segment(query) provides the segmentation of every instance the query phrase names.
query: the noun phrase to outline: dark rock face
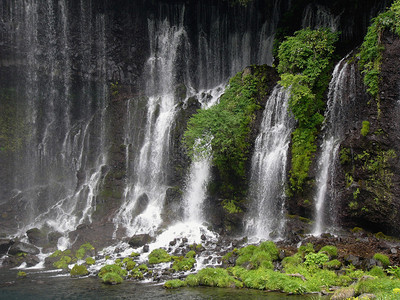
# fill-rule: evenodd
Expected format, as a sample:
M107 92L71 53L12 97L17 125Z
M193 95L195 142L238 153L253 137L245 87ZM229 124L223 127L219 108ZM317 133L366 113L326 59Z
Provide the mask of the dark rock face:
M399 102L400 96L400 62L397 57L400 50L400 39L389 32L385 32L382 38L383 45L385 49L382 54L382 59L379 103L366 94L360 74L356 79L357 104L351 111L352 116L346 125L348 129L345 139L340 148L340 162L337 166L337 176L335 180L335 188L338 192L337 198L339 202L338 209L340 224L346 227L360 226L375 232L382 231L388 234L400 235L398 224L400 219L400 170L399 166L400 142ZM362 122L370 122L370 130L365 136L361 135Z
M0 255L2 255L6 254L9 249L14 243L14 241L10 239L0 239Z
M131 238L128 242L131 247L136 248L143 246L153 241L155 239L148 234L140 234L132 237Z
M29 254L36 255L40 253L39 249L32 245L26 243L20 242L15 242L10 248L8 252L9 255L16 255L19 253L25 253Z

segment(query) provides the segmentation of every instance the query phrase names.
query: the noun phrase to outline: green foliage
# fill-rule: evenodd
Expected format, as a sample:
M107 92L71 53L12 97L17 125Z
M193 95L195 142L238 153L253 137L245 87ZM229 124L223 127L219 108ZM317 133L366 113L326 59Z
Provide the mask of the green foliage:
M170 280L166 282L165 281L164 287L168 289L174 289L186 286L187 284L186 282L178 279L173 279L175 280Z
M400 0L395 0L390 9L382 13L372 20L373 22L369 28L362 44L359 55L359 65L364 75L364 82L367 86L367 90L373 97L377 99L378 109L378 117L380 112L379 107L380 104L379 99L379 95L380 69L382 56L382 52L384 48L381 43L381 38L384 31L389 30L396 33L400 36Z
M86 267L87 266L81 265L79 265L75 264L71 270L70 273L71 276L85 276L89 274L89 272Z
M65 256L61 256L61 258L57 261L53 263L53 266L58 269L68 269L68 264L71 263L72 259L70 256L64 255Z
M188 286L193 287L198 286L199 284L199 280L197 276L193 274L189 274L185 280L185 282L186 282Z
M144 264L142 264L138 266L138 270L145 272L148 272L148 266Z
M305 257L306 254L313 253L315 252L314 247L315 246L311 243L307 243L306 245L301 245L298 249L298 253L303 257Z
M140 255L139 253L133 252L130 254L130 257L136 257Z
M398 279L400 279L400 267L398 266L389 266L386 271L389 274L394 277Z
M370 122L368 121L363 121L362 123L361 134L362 136L366 136L369 133L370 129Z
M224 200L222 203L223 208L229 213L231 214L243 212L243 210L239 207L236 205L236 201L232 200Z
M248 265L248 268L252 269L256 269L262 267L268 269L273 269L272 261L278 259L278 255L279 251L275 244L271 241L262 242L258 247L254 245L249 245L243 248L238 251L238 257L236 261L236 266Z
M381 278L386 277L386 273L385 272L381 267L375 266L367 273L372 276Z
M95 259L91 257L87 257L86 259L86 263L87 265L91 265L95 264Z
M324 263L323 266L324 268L332 270L336 270L340 269L341 265L342 265L340 261L336 259L329 261Z
M120 275L120 274L112 272L107 272L102 276L103 282L103 283L108 284L114 285L116 284L120 284L123 282L123 278Z
M296 266L302 263L303 261L302 255L298 253L294 255L286 257L282 260L282 264L284 268L291 266Z
M321 252L317 252L319 253L308 253L305 257L304 265L311 267L316 266L321 266L325 263L329 261L329 257L325 254Z
M281 79L280 84L291 91L289 102L290 109L298 123L296 130L292 133L292 158L290 174L290 186L291 192L301 191L307 178L313 156L316 150L315 140L318 132L318 128L322 123L324 119L321 113L324 105L322 101L322 96L327 87L329 82L327 73L331 67L330 60L335 49L334 44L338 38L338 33L334 33L327 29L312 30L308 29L305 29L295 32L294 36L288 38L280 45L278 54L279 60L278 71L281 75Z
M369 293L373 293L373 294L386 292L387 293L392 293L393 289L398 288L400 288L400 281L387 278L377 278L375 279L363 279L358 282L356 286L356 291L358 294Z
M278 56L279 60L278 71L281 74L287 73L294 74L298 74L300 73L305 76L308 84L313 85L319 76L329 64L332 56L335 49L334 45L338 39L338 33L334 33L327 29L322 28L317 30L305 29L295 32L293 36L286 39L280 46Z
M385 255L380 253L377 253L372 257L376 260L381 262L384 267L388 267L390 265L390 261L388 256Z
M129 271L133 269L136 265L136 262L132 261L127 261L126 264L126 270Z
M194 251L190 251L188 254L190 253L189 257L188 258L186 254L186 257L181 256L177 257L178 256L173 257L174 261L172 268L173 269L176 271L187 271L193 268L193 267L196 262L196 261L193 254L190 252L193 252L195 255Z
M131 271L130 276L131 278L138 279L142 279L144 278L143 273L139 268L135 268Z
M198 282L198 285L204 286L217 287L242 287L242 283L230 276L227 270L220 268L206 268L201 270L195 275L196 279L192 277L188 280L188 285L193 286L194 282Z
M149 263L152 264L158 264L164 262L169 262L173 259L172 258L167 252L167 251L161 248L160 248L152 251L149 256Z
M196 256L196 252L192 250L188 252L185 256L187 258L194 258Z
M221 192L229 197L236 192L243 193L242 188L235 186L240 184L245 178L245 163L247 159L250 143L249 144L250 124L255 117L254 113L260 107L257 103L257 98L264 94L266 89L265 84L265 78L261 76L265 67L261 66L252 68L256 70L251 74L244 75L240 72L230 79L229 85L220 99L219 103L208 109L200 109L197 114L193 115L188 122L187 129L184 134L184 144L192 158L195 159L212 154L213 163L218 169L222 182ZM226 203L230 209L232 203Z
M26 272L22 271L20 271L17 273L17 277L20 278L25 278L27 276Z
M78 250L77 250L75 255L78 259L82 259L84 258L87 251L93 251L95 248L89 243L84 243L86 244L82 244Z
M338 253L337 247L331 245L327 245L323 247L322 247L319 252L322 252L327 254L331 258L337 257Z
M110 85L112 97L113 95L114 97L118 95L119 93L120 87L118 81L114 82L116 83L111 83Z
M112 265L106 265L101 268L98 274L99 277L102 278L107 274L110 273L116 274L121 277L123 277L127 276L127 271L121 268L120 266L114 264Z

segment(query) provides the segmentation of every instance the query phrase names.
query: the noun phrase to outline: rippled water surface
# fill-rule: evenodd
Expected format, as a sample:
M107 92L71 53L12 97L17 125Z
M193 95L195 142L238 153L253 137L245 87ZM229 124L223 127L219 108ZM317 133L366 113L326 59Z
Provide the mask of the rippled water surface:
M33 299L134 299L220 299L227 299L231 300L238 299L265 299L272 300L285 299L298 300L310 299L309 297L301 296L289 296L279 293L268 293L264 291L241 289L204 288L206 287L194 288L183 288L175 290L166 290L162 286L149 283L138 283L131 281L124 281L121 285L111 286L102 284L100 280L96 277L91 277L75 279L55 273L44 273L41 271L27 271L28 275L25 279L17 279L16 275L18 270L0 270L0 299L22 299L26 300Z

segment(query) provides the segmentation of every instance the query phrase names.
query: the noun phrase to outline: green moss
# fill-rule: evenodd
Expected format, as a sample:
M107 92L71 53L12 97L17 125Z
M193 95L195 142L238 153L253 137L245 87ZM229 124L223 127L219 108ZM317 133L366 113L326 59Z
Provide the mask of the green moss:
M85 276L89 274L89 272L86 267L87 266L81 265L77 265L76 263L72 269L71 268L70 275L73 276Z
M192 250L188 252L185 256L187 258L194 258L196 256L196 252Z
M143 273L139 268L134 268L130 273L130 277L135 279L139 279L139 280L144 278Z
M377 253L372 257L376 260L380 262L381 262L384 267L388 267L390 265L390 261L388 256L385 255L380 253Z
M53 266L58 269L68 269L68 265L72 262L72 258L69 256L64 255L66 256L61 256L61 258L57 261L53 263Z
M197 276L193 274L189 274L185 280L185 282L186 282L188 286L193 287L198 286L199 284L199 280Z
M149 256L149 263L152 264L158 264L164 262L169 262L173 259L172 258L167 252L167 251L161 248L160 248L152 251Z
M386 273L385 272L381 267L375 266L367 273L370 275L376 277L382 278L386 277Z
M359 294L368 293L372 293L377 295L383 293L388 293L392 294L393 290L396 288L400 288L400 281L387 278L379 278L375 279L369 279L361 280L357 283L356 288L356 292Z
M120 277L124 277L127 276L127 271L121 268L120 266L114 264L112 265L106 265L101 268L98 274L99 277L102 278L107 274L110 273L116 274L120 276Z
M340 269L341 265L342 265L340 261L336 259L330 261L328 261L323 264L323 267L327 269L333 270L337 270Z
M133 252L130 254L130 257L136 257L140 255L139 253Z
M133 269L136 265L136 262L132 261L127 261L126 266L126 270L129 271Z
M22 271L20 271L17 273L17 277L20 278L25 278L27 276L26 272Z
M145 272L148 272L148 266L144 264L142 264L138 266L138 269Z
M103 282L103 283L108 284L114 285L117 284L121 284L123 282L123 278L117 273L112 272L108 272L102 276Z
M307 243L306 245L302 245L298 248L298 252L303 258L306 254L310 253L314 253L315 252L314 247L315 246L311 243Z
M298 253L292 256L285 257L282 261L282 263L283 267L296 266L302 263L303 261L302 255Z
M170 280L166 282L165 281L164 287L168 289L174 289L186 286L186 282L178 279L173 279L175 280Z
M362 136L366 136L369 133L370 129L370 122L368 121L363 121L362 124L361 132L360 132Z
M231 214L243 212L243 211L238 205L237 207L236 201L232 200L224 200L222 203L223 208L229 213Z
M329 255L330 258L334 258L337 257L338 253L337 247L331 245L327 245L323 247L322 247L319 252L323 252Z
M323 252L320 252L316 253L309 253L305 255L305 258L304 265L311 267L317 266L319 267L323 265L327 262L329 261L329 257L325 254Z
M172 264L172 269L176 271L187 271L193 268L193 267L196 262L195 258L191 257L192 258L184 258L183 256L175 257L177 256L173 257L174 261L173 266Z
M87 257L86 260L85 259L87 265L91 265L95 264L95 259L91 257Z

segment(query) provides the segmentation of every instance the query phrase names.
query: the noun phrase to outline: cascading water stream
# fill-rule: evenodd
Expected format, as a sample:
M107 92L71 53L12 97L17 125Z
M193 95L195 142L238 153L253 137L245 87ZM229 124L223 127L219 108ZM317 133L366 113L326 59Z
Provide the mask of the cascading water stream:
M288 106L289 92L282 87L276 86L268 100L265 107L260 132L256 139L254 152L251 165L250 192L249 198L251 199L252 204L245 220L246 234L251 237L266 239L277 238L281 236L283 232L285 220L284 211L284 189L286 173L287 156L290 140L290 136L294 126L294 122L288 111Z
M329 86L327 106L323 128L323 142L321 146L321 153L318 162L318 170L316 179L317 185L317 191L314 198L315 206L315 223L313 231L313 235L320 235L326 230L328 226L334 226L335 218L334 208L335 202L335 192L331 185L335 175L335 163L337 159L339 146L344 137L344 131L348 108L355 97L355 73L354 66L346 63L344 58L336 65L332 75L332 79Z
M168 187L166 183L166 175L167 171L171 129L176 111L176 104L174 90L177 83L175 79L179 54L183 54L184 58L188 50L189 44L186 32L182 24L175 26L170 25L169 21L166 19L160 23L150 19L148 25L150 40L150 49L151 53L146 65L146 71L148 80L146 90L147 97L145 125L142 145L130 170L135 176L125 189L125 199L114 220L117 225L122 225L126 228L129 235L137 233L153 233L162 222L161 215L165 194ZM135 138L128 132L125 139L128 145L133 143ZM142 211L137 214L138 206L142 206ZM184 47L181 52L178 47ZM188 71L187 65L183 70ZM127 162L130 160L128 152Z

